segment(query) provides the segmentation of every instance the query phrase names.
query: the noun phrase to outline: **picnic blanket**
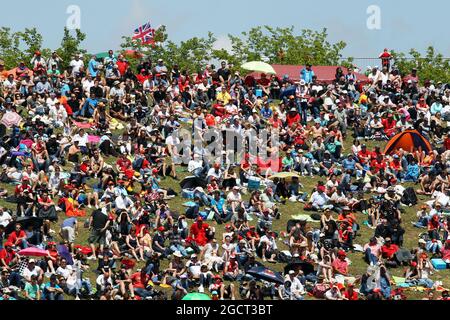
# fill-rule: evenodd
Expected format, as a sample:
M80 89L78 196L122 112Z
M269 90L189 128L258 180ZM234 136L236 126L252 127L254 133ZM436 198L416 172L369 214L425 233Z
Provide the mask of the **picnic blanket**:
M89 135L88 138L88 142L91 144L98 144L100 142L101 138L102 137L91 135Z
M91 129L94 125L90 123L84 123L80 122L72 121L74 125L81 129Z
M93 252L91 248L87 246L77 245L75 245L74 248L78 250L83 254L85 255L89 255Z

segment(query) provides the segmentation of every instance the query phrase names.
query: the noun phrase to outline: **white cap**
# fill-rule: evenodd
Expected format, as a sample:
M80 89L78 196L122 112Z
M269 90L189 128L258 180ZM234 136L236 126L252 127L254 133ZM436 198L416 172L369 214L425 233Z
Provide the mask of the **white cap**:
M290 270L289 273L289 275L294 275L295 273L295 271L294 270Z

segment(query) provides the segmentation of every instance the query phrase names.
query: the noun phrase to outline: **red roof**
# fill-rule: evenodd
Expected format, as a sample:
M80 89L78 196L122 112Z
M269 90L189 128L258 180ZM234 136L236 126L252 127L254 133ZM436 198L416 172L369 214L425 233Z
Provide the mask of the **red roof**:
M276 72L278 77L282 78L284 75L288 75L291 80L298 81L300 80L300 73L304 66L288 65L272 65ZM335 80L336 69L340 66L313 66L312 69L315 73L317 77L318 81L323 82L330 83ZM363 74L355 73L357 80L363 82L367 82L368 78ZM251 73L252 76L258 79L260 78L260 73ZM341 67L346 75L348 69L344 67Z

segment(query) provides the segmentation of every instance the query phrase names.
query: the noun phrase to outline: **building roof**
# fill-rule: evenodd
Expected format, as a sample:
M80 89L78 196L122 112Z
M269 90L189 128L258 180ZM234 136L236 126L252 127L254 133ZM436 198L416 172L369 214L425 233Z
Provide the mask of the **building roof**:
M277 64L271 66L277 71L277 76L281 78L285 75L288 75L291 80L298 81L300 80L300 72L305 66L293 65L275 65ZM335 80L336 69L340 66L313 66L312 69L315 73L317 77L318 81L323 82L330 83ZM363 74L355 73L358 81L366 82L369 79ZM259 73L253 73L250 75L257 79L261 78ZM346 75L348 69L344 67L341 67Z

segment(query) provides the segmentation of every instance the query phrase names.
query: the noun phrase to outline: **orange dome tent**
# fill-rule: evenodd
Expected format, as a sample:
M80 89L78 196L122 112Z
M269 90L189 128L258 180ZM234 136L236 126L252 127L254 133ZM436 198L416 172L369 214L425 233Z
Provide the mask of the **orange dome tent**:
M393 153L401 149L408 152L412 152L416 150L420 149L428 154L432 152L432 147L428 140L424 137L416 130L407 130L393 137L388 143L385 150L384 154L388 155Z

